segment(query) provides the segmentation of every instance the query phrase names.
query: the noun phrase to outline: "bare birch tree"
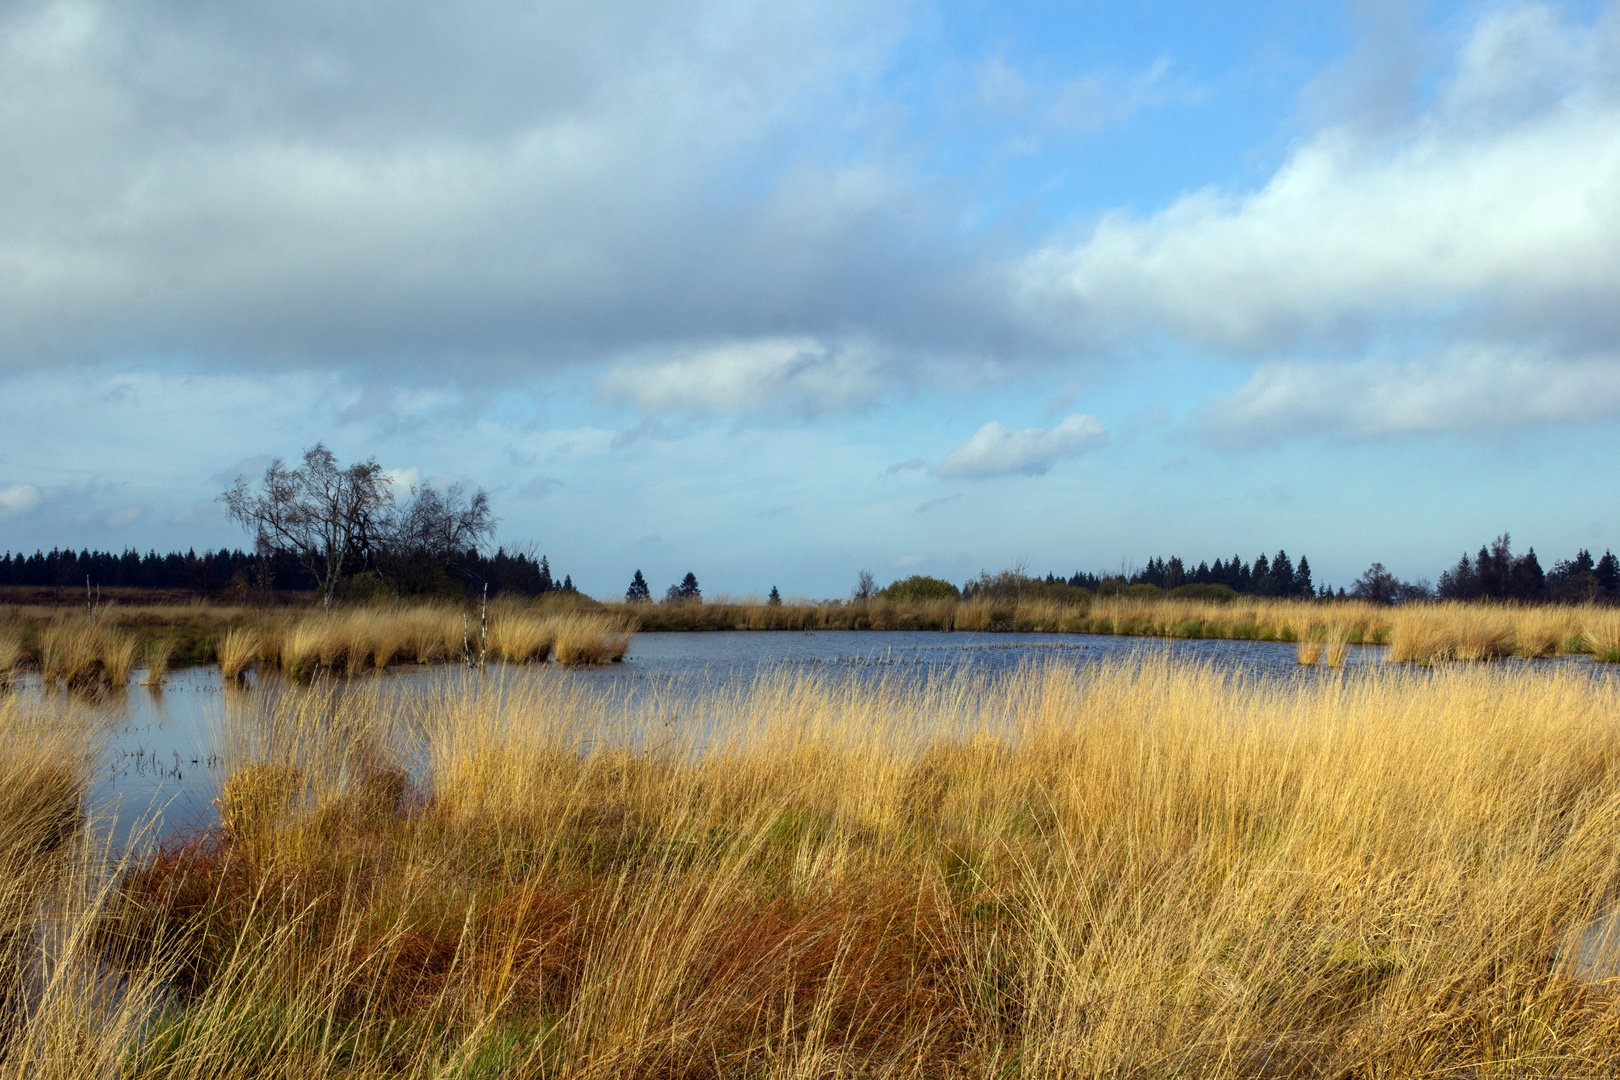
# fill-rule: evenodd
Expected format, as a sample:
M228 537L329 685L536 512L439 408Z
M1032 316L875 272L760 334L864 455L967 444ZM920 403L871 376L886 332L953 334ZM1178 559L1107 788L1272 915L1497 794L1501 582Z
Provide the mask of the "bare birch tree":
M292 554L314 579L329 613L338 587L346 574L362 566L381 540L391 505L390 481L374 458L342 468L322 442L304 452L302 466L289 470L279 458L272 462L256 492L245 476L238 476L234 485L221 496L232 518L253 534L255 546L262 556L278 550Z

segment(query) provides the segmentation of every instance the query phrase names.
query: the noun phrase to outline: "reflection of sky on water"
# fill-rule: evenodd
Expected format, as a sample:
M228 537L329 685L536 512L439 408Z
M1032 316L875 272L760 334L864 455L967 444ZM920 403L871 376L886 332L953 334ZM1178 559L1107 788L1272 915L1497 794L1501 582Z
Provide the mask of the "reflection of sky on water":
M629 695L636 708L678 707L680 698L745 685L761 674L796 670L861 678L904 679L913 671L919 679L967 671L994 675L1030 662L1084 665L1132 656L1170 657L1263 678L1311 679L1344 677L1328 668L1300 668L1290 643L1211 640L1177 641L1085 635L829 631L811 632L702 632L637 634L626 663L597 669L546 672ZM212 803L224 778L217 733L227 708L262 709L278 679L246 691L222 685L217 667L176 671L161 691L135 686L105 699L110 744L92 800L97 807L116 813L120 838L142 818L161 812L163 833L199 831L217 821ZM381 675L383 688L403 695L463 674L457 667L405 667ZM1616 665L1595 665L1581 657L1548 661L1505 661L1509 666L1574 667L1612 678ZM1351 647L1347 664L1353 674L1381 661L1383 649ZM36 676L22 682L20 693L42 694Z

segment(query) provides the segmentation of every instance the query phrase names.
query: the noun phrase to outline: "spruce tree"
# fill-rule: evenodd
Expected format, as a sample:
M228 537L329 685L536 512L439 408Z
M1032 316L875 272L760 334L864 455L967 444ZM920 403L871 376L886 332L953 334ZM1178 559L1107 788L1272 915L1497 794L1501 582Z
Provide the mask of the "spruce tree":
M626 601L632 603L645 602L650 600L650 589L639 567L635 572L632 580L625 594Z
M769 606L782 606L782 600L777 587L773 584L771 588L767 602Z
M1601 587L1607 592L1612 593L1620 586L1620 560L1610 551L1606 550L1604 556L1597 561L1594 572Z
M689 571L682 580L677 590L678 598L684 600L696 600L701 601L702 597L699 585L694 573Z
M1312 575L1307 558L1302 555L1295 571L1293 593L1309 600L1315 596L1315 589L1312 579Z

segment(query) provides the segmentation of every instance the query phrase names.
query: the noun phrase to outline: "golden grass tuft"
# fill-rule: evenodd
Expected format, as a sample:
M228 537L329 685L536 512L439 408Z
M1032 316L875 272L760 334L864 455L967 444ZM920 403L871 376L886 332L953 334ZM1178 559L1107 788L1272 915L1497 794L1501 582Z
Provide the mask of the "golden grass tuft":
M159 636L151 639L144 648L144 674L140 685L151 687L161 687L167 678L174 649L174 641L166 636Z
M244 677L248 670L261 655L262 644L259 634L248 628L231 628L218 643L216 651L222 677L227 680L238 680Z
M1315 666L1322 656L1324 649L1324 643L1320 640L1308 639L1300 641L1296 647L1296 662L1302 666Z
M633 634L633 625L616 616L591 613L575 613L555 617L552 624L556 660L566 666L590 666L620 661L628 650Z
M1582 635L1585 646L1592 654L1595 660L1607 663L1620 663L1620 611L1609 609L1595 614L1588 618Z
M123 687L136 663L138 650L136 637L118 628L80 618L54 620L41 629L39 650L42 674L49 681L61 681L72 687L87 689L99 686Z
M550 655L558 635L557 619L529 611L503 607L492 613L489 638L489 649L491 657L509 663L543 662Z

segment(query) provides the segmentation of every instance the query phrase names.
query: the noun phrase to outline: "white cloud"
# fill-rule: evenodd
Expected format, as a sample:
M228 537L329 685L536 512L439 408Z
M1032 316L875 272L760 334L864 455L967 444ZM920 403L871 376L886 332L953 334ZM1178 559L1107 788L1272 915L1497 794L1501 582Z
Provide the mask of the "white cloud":
M644 409L657 412L724 413L776 407L811 415L855 407L867 402L883 389L884 381L877 351L859 343L829 343L807 337L773 337L729 342L700 349L684 350L670 360L621 363L600 380L600 389L609 399L630 401Z
M0 517L21 516L35 509L43 499L43 493L37 486L30 484L16 484L0 489Z
M1532 6L1494 14L1480 21L1432 104L1400 131L1367 133L1351 123L1306 138L1265 186L1251 194L1193 193L1147 219L1110 214L1078 243L1052 242L1023 262L1019 272L1030 315L1093 350L1167 335L1209 352L1280 358L1316 342L1359 351L1390 340L1422 342L1408 348L1414 360L1430 348L1474 341L1501 348L1546 341L1567 356L1613 348L1620 339L1620 79L1620 19L1608 16L1589 28L1564 25L1544 7Z
M1059 461L1076 457L1107 442L1106 430L1096 417L1075 413L1050 429L1038 428L1010 430L998 422L986 423L966 442L949 453L935 470L941 478L982 479L1015 474L1042 475Z
M413 488L420 486L423 481L423 473L421 467L411 466L410 467L385 469L382 475L389 483L389 493L396 502L402 502L408 499Z
M1281 363L1263 365L1244 386L1206 409L1202 420L1207 434L1219 445L1252 445L1280 435L1323 434L1363 437L1488 428L1517 424L1590 421L1620 416L1620 361L1608 356L1566 361L1536 350L1477 348L1458 348L1442 359L1419 362Z

